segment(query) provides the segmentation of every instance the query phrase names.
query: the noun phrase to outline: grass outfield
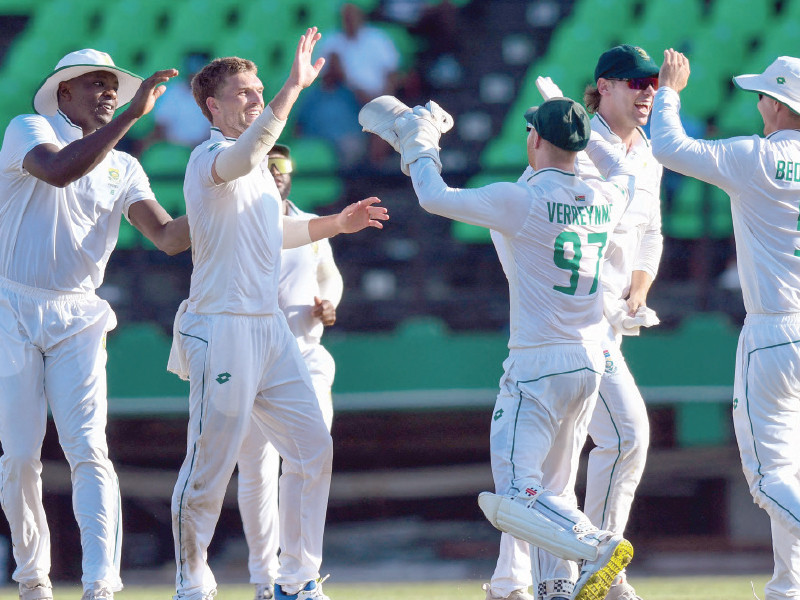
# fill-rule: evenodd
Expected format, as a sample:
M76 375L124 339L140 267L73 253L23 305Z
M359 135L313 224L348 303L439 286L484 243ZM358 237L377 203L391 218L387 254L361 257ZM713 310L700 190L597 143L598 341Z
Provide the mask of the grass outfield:
M636 591L644 600L753 600L752 582L759 597L763 597L763 588L769 577L763 574L749 576L692 577L676 578L653 577L636 578ZM332 600L438 600L484 600L480 581L459 581L461 582L402 583L380 584L371 583L353 584L326 583L323 587ZM116 596L121 600L170 600L174 591L171 587L163 586L150 587L142 586L130 586ZM252 600L254 589L250 586L221 585L216 600ZM77 588L66 588L56 584L54 596L56 600L80 600L81 590ZM16 587L0 588L0 600L14 600L18 598Z

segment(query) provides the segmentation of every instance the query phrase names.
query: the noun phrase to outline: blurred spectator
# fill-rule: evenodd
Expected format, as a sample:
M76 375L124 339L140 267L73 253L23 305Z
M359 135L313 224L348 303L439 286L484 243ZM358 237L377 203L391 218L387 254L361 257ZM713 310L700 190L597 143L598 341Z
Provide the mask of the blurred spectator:
M326 64L321 74L321 81L307 90L298 105L295 132L297 136L316 137L329 141L336 149L340 165L345 169L353 167L362 161L365 155L368 138L362 131L358 121L358 114L361 105L357 99L355 93L345 85L345 75L340 57L336 52L328 55Z
M393 94L395 90L397 72L400 61L400 55L392 39L378 28L365 24L365 15L359 7L346 2L341 8L342 30L331 33L327 38L327 42L324 37L321 52L325 58L334 53L340 56L344 72L346 83L353 91L362 105L376 97L385 94Z
M359 107L374 98L386 94L396 93L400 55L392 39L383 31L365 23L366 18L361 8L353 4L345 3L341 7L342 29L334 32L322 40L321 54L327 58L336 53L340 58L346 86L355 94ZM390 147L376 136L369 136L366 141L368 162L379 169L390 154Z
M209 137L210 124L195 101L191 89L191 79L197 71L209 62L210 58L206 53L193 52L185 55L183 67L180 71L179 76L171 80L166 86L166 90L153 110L154 128L147 136L140 140L135 153L140 154L151 145L159 141L163 141L193 148Z

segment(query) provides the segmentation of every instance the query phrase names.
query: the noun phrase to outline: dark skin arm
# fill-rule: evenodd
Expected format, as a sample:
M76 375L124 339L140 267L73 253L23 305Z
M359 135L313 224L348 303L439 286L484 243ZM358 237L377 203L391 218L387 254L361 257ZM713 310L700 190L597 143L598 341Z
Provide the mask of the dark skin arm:
M97 166L116 145L138 119L152 110L156 100L166 89L161 85L179 73L174 68L157 72L142 82L139 89L127 109L109 123L92 132L60 149L51 144L42 144L32 149L23 160L23 168L36 178L56 187L64 187L84 176ZM62 82L61 93L70 94L68 82Z
M158 249L169 255L175 255L189 248L190 240L188 220L185 215L173 220L162 206L154 200L143 200L134 203L130 206L128 214L131 224L153 243Z

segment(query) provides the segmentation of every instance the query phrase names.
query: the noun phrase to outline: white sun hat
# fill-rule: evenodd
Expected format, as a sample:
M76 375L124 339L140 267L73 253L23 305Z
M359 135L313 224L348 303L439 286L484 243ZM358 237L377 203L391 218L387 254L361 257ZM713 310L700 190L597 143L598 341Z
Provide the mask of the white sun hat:
M761 93L770 97L788 106L794 112L800 115L800 59L787 56L780 56L761 74L747 74L733 77L733 81L740 89Z
M107 71L115 74L118 79L119 87L117 91L118 107L122 106L132 100L142 82L142 78L129 71L116 66L108 53L90 49L85 49L69 53L60 60L52 73L41 84L33 99L33 107L36 112L43 115L55 115L58 109L57 89L60 82L69 80L94 71Z

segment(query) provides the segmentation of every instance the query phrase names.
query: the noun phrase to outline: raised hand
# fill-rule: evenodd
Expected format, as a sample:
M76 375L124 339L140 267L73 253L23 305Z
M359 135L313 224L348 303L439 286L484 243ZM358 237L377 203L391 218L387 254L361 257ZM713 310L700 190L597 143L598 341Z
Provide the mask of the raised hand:
M370 197L366 199L361 200L346 207L337 215L338 226L341 233L352 233L357 232L367 227L383 228L382 221L389 220L388 210L381 206L375 206L381 200L376 197Z
M325 63L325 59L320 57L312 64L312 54L317 42L322 37L315 26L306 30L299 40L290 74L289 79L298 85L302 88L306 88L314 82Z
M142 82L136 94L130 103L129 110L138 117L144 116L152 110L157 99L166 91L166 87L162 85L172 78L178 75L177 69L165 69L156 72Z
M682 53L670 48L664 51L664 60L660 69L659 78L659 86L668 87L678 92L682 91L686 87L690 73L689 59Z
M321 299L315 296L314 301L314 305L312 308L312 316L320 320L325 327L332 326L336 320L336 309L332 302L326 299Z

